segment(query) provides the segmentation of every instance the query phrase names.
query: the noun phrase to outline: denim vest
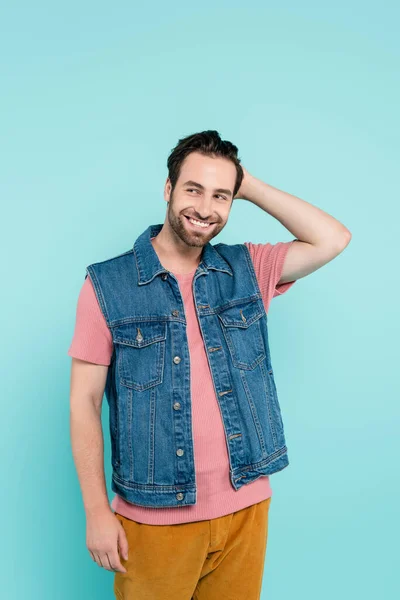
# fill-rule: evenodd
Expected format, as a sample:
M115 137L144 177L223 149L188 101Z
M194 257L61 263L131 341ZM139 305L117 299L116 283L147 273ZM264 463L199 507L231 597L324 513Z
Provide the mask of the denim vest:
M190 373L190 360L184 307L177 278L162 266L150 240L161 231L162 224L151 225L137 238L132 249L111 259L89 265L85 277L90 276L102 312L112 335L113 353L107 375L105 392L108 403L112 462L112 490L129 502L146 507L172 507L196 504L196 483L192 429ZM267 316L249 252L244 244L229 245L208 243L203 247L201 259L193 278L194 303L224 428L229 460L230 481L235 491L259 478L280 471L289 464L281 414L270 356L267 326Z

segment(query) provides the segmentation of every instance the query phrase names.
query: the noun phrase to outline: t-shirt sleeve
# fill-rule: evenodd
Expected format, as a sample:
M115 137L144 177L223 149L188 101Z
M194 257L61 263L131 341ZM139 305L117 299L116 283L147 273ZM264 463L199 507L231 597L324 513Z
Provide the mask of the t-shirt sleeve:
M89 276L87 276L81 288L77 302L75 327L72 341L67 354L72 357L90 362L107 366L110 365L113 348L112 336L99 305L92 283Z
M288 242L280 242L273 244L268 243L264 244L258 243L244 242L249 251L253 264L265 307L267 313L272 298L284 294L292 287L296 280L280 284L278 282L281 276L286 255L289 248L295 239Z

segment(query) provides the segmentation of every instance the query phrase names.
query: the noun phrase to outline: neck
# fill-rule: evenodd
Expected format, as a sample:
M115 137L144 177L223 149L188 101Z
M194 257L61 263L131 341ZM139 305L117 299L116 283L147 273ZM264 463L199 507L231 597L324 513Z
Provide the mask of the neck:
M171 271L184 274L190 273L196 269L201 259L202 247L191 247L184 243L175 233L166 222L158 234L158 235L151 239L152 246L156 252L161 263L165 268Z

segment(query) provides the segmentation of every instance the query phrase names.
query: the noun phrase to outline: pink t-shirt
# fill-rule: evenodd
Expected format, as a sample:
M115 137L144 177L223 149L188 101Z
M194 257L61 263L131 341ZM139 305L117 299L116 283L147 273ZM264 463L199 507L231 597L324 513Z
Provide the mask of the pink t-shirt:
M173 273L177 278L181 292L187 321L187 332L191 366L191 385L192 419L197 491L196 505L157 508L134 505L115 494L111 504L113 510L132 520L148 524L173 524L211 519L237 511L270 497L272 492L268 476L262 476L237 490L232 487L229 476L229 460L223 423L218 402L216 398L208 362L193 300L192 282L196 268L192 273L186 274ZM74 336L67 354L79 359L98 364L109 365L113 349L112 336L99 306L90 278L86 277L78 298ZM278 285L287 251L294 240L287 242L256 244L245 242L252 259L266 312L268 312L271 299L286 292L296 281Z

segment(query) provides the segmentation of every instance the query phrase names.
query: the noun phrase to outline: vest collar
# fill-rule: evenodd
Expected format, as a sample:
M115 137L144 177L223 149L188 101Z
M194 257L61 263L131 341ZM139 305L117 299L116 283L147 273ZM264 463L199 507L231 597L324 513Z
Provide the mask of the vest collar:
M168 272L162 265L151 243L150 238L154 237L159 233L164 224L153 224L148 227L136 240L133 247L138 273L138 284L141 285L150 282L156 275ZM201 271L212 269L226 272L233 276L232 269L228 263L218 252L209 241L203 248L201 257L201 261L198 267Z

